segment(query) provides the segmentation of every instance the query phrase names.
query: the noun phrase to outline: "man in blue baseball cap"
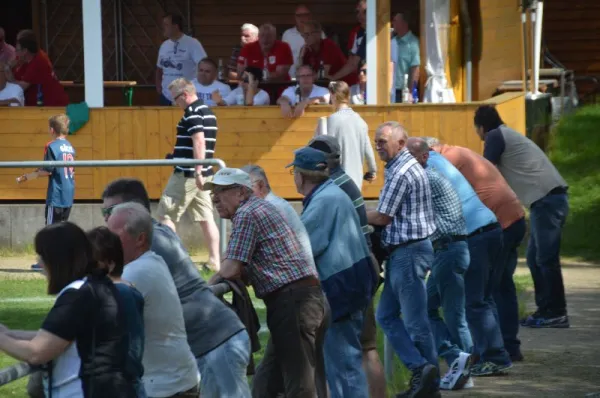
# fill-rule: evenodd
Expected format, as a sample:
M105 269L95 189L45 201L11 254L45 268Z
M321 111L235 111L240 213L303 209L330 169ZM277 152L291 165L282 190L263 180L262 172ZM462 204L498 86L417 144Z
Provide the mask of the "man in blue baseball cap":
M330 305L332 323L325 336L324 352L326 375L332 398L350 397L369 398L367 379L362 366L362 350L360 338L364 320L364 313L370 302L378 278L373 267L367 242L363 237L359 218L350 199L329 177L327 154L312 147L303 147L295 152L295 159L288 167L293 166L294 181L298 192L304 196L301 219L308 233L321 284Z

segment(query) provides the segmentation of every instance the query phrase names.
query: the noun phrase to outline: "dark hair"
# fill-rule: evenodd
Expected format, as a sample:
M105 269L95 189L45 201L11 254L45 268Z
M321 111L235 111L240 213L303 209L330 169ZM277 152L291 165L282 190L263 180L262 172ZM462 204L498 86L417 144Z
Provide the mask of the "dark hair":
M362 59L359 61L358 68L357 70L359 71L365 66L367 62L366 63L366 59Z
M148 194L142 182L139 180L131 178L120 178L109 183L102 194L102 199L114 197L120 197L125 202L135 202L143 205L150 213L150 202Z
M61 222L44 227L36 235L34 241L35 250L43 262L48 275L48 294L57 294L70 283L91 274L102 274L102 272L93 272L98 268L93 258L91 245L84 231L74 223L68 222Z
M499 114L494 106L490 105L482 105L475 111L474 120L474 125L478 127L482 127L484 132L485 133L498 128L504 123Z
M216 71L218 69L218 65L217 64L212 58L206 57L199 62L201 63L205 63L210 65L214 67Z
M19 45L22 49L24 49L33 54L37 53L39 49L39 47L37 41L35 37L28 34L26 34L18 39L17 41Z
M88 231L86 234L90 242L94 259L98 263L102 262L107 265L114 264L113 268L109 273L110 276L119 277L122 275L124 264L124 253L120 237L105 227L101 226Z
M183 32L184 30L184 25L183 18L181 15L169 14L164 17L165 18L170 18L172 24L178 26L179 30Z
M245 72L252 74L257 81L260 82L263 80L263 72L260 68L252 66L249 66L245 68Z

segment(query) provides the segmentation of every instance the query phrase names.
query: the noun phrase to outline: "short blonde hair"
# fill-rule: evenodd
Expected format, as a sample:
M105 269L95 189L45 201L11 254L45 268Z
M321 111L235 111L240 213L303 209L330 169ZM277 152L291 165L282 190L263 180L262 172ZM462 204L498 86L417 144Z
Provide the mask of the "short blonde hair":
M344 103L348 104L350 101L350 91L349 87L347 83L343 81L333 81L329 83L328 88L332 96L336 99L337 103Z
M58 135L67 135L69 131L69 126L70 120L66 114L58 114L60 115L55 115L49 118L49 127L53 129L54 133Z
M177 78L169 84L168 89L171 91L175 91L175 97L182 93L186 93L190 95L196 95L197 93L194 84L190 81L184 78Z

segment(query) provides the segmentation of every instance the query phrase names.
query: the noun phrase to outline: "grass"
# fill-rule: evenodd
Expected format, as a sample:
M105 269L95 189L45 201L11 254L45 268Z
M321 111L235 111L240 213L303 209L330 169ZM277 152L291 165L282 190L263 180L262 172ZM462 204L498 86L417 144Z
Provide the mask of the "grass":
M46 283L44 279L37 278L32 280L0 280L0 322L13 329L32 330L38 330L45 316L52 305L53 299L46 295ZM388 385L390 396L405 389L410 376L409 372L401 363L398 358L394 355L394 378ZM27 377L0 387L0 397L27 398L26 389ZM526 292L531 286L531 280L529 276L515 276L515 280L519 294L520 310L521 314L525 314L525 306ZM254 298L253 291L250 292L262 325L266 328L266 311L262 301ZM260 337L262 349L254 355L255 363L259 363L263 355L269 333L261 333ZM16 363L17 361L3 354L0 354L0 369ZM382 362L384 357L383 348L383 332L378 328L378 349ZM211 273L202 271L202 275L206 279L210 278ZM377 294L376 301L380 300Z

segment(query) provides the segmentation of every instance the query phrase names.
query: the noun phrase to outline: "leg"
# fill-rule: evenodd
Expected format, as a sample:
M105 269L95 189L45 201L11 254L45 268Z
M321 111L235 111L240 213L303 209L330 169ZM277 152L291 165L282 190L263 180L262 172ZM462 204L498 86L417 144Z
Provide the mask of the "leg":
M449 365L458 357L460 350L456 345L451 343L451 337L447 327L440 314L441 299L433 271L427 281L427 294L428 316L434 338L435 345L438 351L438 355ZM436 268L435 260L432 269Z
M537 252L536 237L537 231L534 231L530 221L530 233L526 256L527 263L531 274L534 286L534 296L537 309L535 313L544 311L546 307L546 304L544 300L545 295L544 290L545 290L543 278L540 267L537 264Z
M365 313L365 318L361 335L362 358L363 366L367 377L369 388L369 396L373 398L386 398L386 383L384 371L377 349L377 330L374 311L374 304L372 301Z
M215 267L215 270L219 270L220 266L219 239L219 231L215 222L214 218L212 202L208 191L203 191L197 190L193 200L190 204L190 210L192 218L195 222L199 222L203 233L205 244L209 252L209 264Z
M252 384L252 398L277 398L278 395L284 391L283 378L281 371L281 367L277 359L274 345L272 339L269 338L262 360L256 369Z
M193 198L195 193L192 189L196 186L194 179L185 177L180 173L173 173L170 177L165 188L158 204L157 215L158 220L163 224L169 227L176 233L176 225L186 210Z

